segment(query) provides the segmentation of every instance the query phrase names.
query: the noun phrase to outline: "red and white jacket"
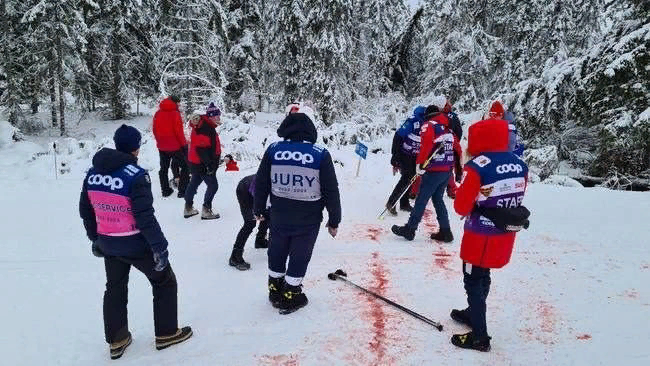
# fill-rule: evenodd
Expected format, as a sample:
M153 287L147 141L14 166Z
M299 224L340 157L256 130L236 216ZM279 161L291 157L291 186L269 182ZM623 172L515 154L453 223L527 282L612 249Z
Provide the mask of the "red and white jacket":
M459 215L467 217L465 224L460 253L461 260L476 266L486 268L500 268L509 263L515 242L516 233L503 231L496 227L491 220L479 214L475 207L498 208L513 208L521 205L525 194L528 176L528 169L525 163L516 156L508 151L508 124L505 120L487 119L476 123L469 128L468 139L468 153L475 158L465 164L462 182L456 193L454 208Z
M458 140L448 127L449 123L447 116L443 113L438 113L433 117L424 122L420 132L421 144L419 153L416 159L417 164L425 164L433 152L436 152L431 159L425 168L428 172L447 172L451 170L454 164L455 158L455 154L459 159L462 154L462 150ZM438 150L441 145L442 147Z

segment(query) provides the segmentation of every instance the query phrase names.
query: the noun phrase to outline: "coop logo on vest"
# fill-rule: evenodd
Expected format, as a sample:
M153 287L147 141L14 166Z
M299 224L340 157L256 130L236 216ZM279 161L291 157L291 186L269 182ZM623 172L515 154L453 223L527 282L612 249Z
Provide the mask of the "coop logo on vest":
M94 174L89 176L87 181L89 185L101 185L109 187L112 190L120 189L124 187L123 181L119 178L115 178L109 175Z
M314 162L314 156L308 153L302 153L298 151L277 151L274 155L274 159L279 161L284 160L292 160L300 162L304 165L309 164Z
M496 170L497 174L503 174L513 172L520 173L524 170L520 164L515 164L511 163L509 164L504 164L497 166Z

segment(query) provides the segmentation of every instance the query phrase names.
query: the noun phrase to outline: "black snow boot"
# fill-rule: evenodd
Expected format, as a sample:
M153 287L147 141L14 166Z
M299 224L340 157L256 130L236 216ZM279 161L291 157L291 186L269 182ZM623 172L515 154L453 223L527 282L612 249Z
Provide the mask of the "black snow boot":
M120 341L111 343L110 346L110 356L112 360L118 359L123 355L126 349L132 342L132 337L130 332L129 332L127 337L124 339Z
M414 240L415 234L415 230L414 230L410 228L406 225L403 226L393 225L391 229L392 232L396 235L403 237L408 240L410 241Z
M490 343L491 337L487 336L481 337L475 337L472 331L465 334L454 334L451 338L451 343L456 346L461 348L477 350L483 352L488 352L491 348Z
M269 296L269 300L274 308L278 308L282 299L282 294L284 290L285 284L283 277L279 278L274 278L269 275L268 282Z
M249 270L251 268L250 264L243 259L243 250L240 250L234 249L229 260L229 265L241 271Z
M392 216L397 216L397 211L395 207L396 206L390 203L387 203L385 207L386 207L388 213Z
M468 326L471 327L471 321L469 308L468 308L461 310L453 309L450 314L450 317L457 322Z
M445 243L449 243L453 241L453 235L450 229L442 229L437 233L435 233L431 235L431 239L436 241L440 241Z
M306 296L302 291L302 285L297 286L293 286L286 284L285 285L282 295L282 299L279 305L279 314L289 314L294 312L307 305L308 304L308 300Z
M155 341L157 350L161 350L171 346L182 342L190 338L193 334L191 327L187 326L180 329L178 329L176 333L172 335L168 336L162 336L156 337Z
M254 246L256 249L260 249L268 248L269 243L267 239L263 237L259 236L257 236L255 242Z
M174 191L173 189L169 188L167 189L163 189L162 192L162 197L169 197Z

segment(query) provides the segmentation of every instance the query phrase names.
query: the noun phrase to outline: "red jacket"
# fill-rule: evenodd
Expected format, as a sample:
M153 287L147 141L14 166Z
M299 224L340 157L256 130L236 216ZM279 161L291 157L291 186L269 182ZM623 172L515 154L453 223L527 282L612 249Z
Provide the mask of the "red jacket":
M449 128L449 121L446 115L442 113L438 113L432 118L423 123L420 134L421 140L420 150L416 160L416 164L422 164L426 162L434 151L436 151L441 144L442 147L434 156L426 167L426 170L432 172L446 172L451 170L455 159L459 159L462 155L462 150L458 140L453 134Z
M188 144L183 129L183 122L177 105L169 98L162 100L159 106L159 110L154 114L153 121L153 134L156 140L157 148L161 151L177 151Z
M239 171L239 169L236 161L232 160L230 160L226 165L225 171Z
M476 266L486 268L501 268L510 261L516 236L515 232L504 232L495 227L492 222L475 211L475 206L492 207L514 207L521 205L527 184L527 165L513 154L508 152L508 125L506 121L490 119L478 122L469 128L468 139L468 151L474 158L465 165L461 184L456 193L454 208L460 216L467 216L461 245L460 256L462 260Z
M202 164L215 169L219 164L221 149L219 136L216 130L216 124L211 121L207 116L200 116L197 120L189 122L192 129L188 158L189 162L195 164Z

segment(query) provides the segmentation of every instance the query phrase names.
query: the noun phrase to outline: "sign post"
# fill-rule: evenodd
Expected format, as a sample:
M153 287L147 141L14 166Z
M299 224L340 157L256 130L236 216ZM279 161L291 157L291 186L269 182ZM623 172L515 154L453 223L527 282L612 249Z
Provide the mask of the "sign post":
M360 171L361 159L366 159L367 155L368 147L362 143L358 141L355 150L355 152L359 157L356 174L356 177L358 177Z
M56 142L53 142L54 163L55 179L58 180L58 174L57 159Z

